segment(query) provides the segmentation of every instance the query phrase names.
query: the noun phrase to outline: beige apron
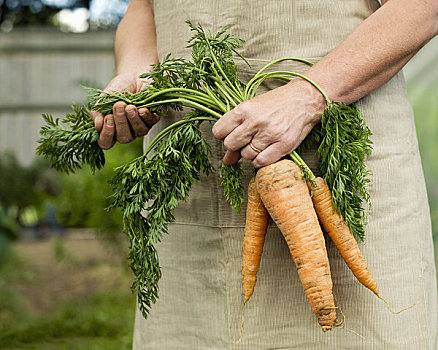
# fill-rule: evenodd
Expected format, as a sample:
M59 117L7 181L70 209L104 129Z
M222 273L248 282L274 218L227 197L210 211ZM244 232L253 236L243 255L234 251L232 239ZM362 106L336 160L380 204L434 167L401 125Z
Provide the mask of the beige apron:
M242 303L241 258L244 216L234 212L224 199L218 174L202 179L191 191L189 199L175 210L176 223L169 226L169 233L157 247L163 274L160 284L159 298L146 321L137 311L135 326L134 349L191 349L278 349L437 349L437 307L435 269L428 207L412 112L406 96L402 74L398 74L389 83L361 100L359 104L373 133L374 151L367 163L373 174L370 189L372 201L367 229L367 241L360 246L383 295L396 310L415 303L415 307L398 315L391 314L383 302L356 281L328 239L327 243L337 304L346 316L345 325L362 336L341 329L323 333L306 299L284 239L276 227L271 225L267 235L255 292L246 308L243 340L238 344ZM317 61L335 47L359 24L379 6L377 1L357 0L221 0L154 0L160 59L170 51L174 56L188 56L191 52L184 47L191 34L184 21L189 20L213 31L228 25L230 32L246 40L245 47L239 52L251 62L251 68L241 65L241 77L244 81L269 60L286 56L299 57ZM213 164L219 165L224 152L223 144L215 140L207 127L205 135L213 149ZM149 139L178 116L173 114L160 121L161 126L155 126ZM300 64L284 64L288 70L302 71L307 68ZM244 161L246 184L251 176L251 163ZM309 152L304 158L315 169L316 161ZM269 90L277 85L271 82L264 87Z

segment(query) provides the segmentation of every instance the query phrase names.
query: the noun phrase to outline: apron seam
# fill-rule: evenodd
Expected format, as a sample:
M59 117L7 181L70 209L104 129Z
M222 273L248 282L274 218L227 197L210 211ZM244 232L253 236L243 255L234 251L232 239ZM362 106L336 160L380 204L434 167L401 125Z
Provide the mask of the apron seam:
M424 283L424 266L423 261L424 261L422 249L420 247L419 239L415 239L416 243L416 248L419 254L420 259L419 265L420 269L421 285L422 293L421 291L422 300L424 305L423 308L426 309L426 291ZM425 336L423 332L423 336L427 343L429 349L431 349L431 342L430 335L430 328L429 321L427 315L427 309L425 312L421 313L427 330ZM422 227L420 220L420 214L418 210L418 206L414 206L415 208L415 215L417 226L418 228ZM409 167L411 175L411 178L416 178L416 175L414 171L414 167ZM421 203L421 199L419 196L418 191L415 191L415 197L417 203ZM421 328L419 330L425 332Z

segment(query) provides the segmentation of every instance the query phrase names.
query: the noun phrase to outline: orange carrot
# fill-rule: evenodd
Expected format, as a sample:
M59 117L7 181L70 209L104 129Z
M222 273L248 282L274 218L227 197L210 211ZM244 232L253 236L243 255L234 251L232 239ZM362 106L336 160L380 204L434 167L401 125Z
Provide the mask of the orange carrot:
M369 289L380 299L384 301L390 311L395 314L399 313L414 306L414 304L397 312L393 311L385 299L381 297L377 283L374 279L360 250L356 241L349 228L340 214L333 208L331 192L327 184L323 178L318 177L313 180L315 185L312 189L310 182L308 185L309 192L313 190L312 200L318 217L324 229L330 237L337 248L340 254L354 275L360 283Z
M294 261L307 298L324 332L332 329L336 319L336 310L332 290L332 282L329 263L323 235L304 179L300 168L293 162L289 160L283 160L258 170L256 178L258 192L271 217L284 235Z
M269 215L258 194L256 184L255 177L253 177L250 182L248 188L248 201L247 206L245 231L243 241L242 274L242 278L244 293L244 304L247 302L253 293L257 278L257 274L260 264L261 256L263 249L264 242L269 221Z
M369 289L379 297L379 290L377 284L372 275L360 250L356 241L341 215L336 211L334 211L330 189L324 179L318 177L313 180L316 186L314 186L312 200L319 219L324 229L330 237L337 248L340 254L352 272L359 282ZM310 184L308 184L309 190L311 189Z
M242 320L239 340L236 343L240 342L242 338L244 322L244 315L245 305L252 295L254 290L257 279L257 273L259 269L265 238L270 217L258 193L255 178L254 176L250 181L248 187L248 197L246 215L246 221L243 242L242 269L242 279L244 295L244 299L242 311Z

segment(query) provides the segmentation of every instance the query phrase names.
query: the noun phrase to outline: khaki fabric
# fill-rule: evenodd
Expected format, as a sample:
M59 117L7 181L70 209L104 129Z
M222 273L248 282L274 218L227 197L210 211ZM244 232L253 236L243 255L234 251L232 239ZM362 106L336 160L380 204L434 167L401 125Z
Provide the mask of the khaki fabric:
M134 337L134 349L212 349L216 350L317 349L437 349L437 290L429 214L423 174L418 149L412 110L407 100L402 73L358 103L373 133L374 151L367 164L372 173L370 188L372 207L368 209L367 241L360 246L383 295L395 310L414 304L414 308L397 315L391 314L381 300L357 282L340 257L330 240L327 241L336 301L346 317L345 326L362 336L341 329L323 333L306 299L286 244L279 230L271 223L267 235L255 292L246 307L243 340L238 344L233 343L239 336L242 301L241 258L244 216L234 212L225 201L218 174L203 178L192 190L188 200L175 210L176 223L169 225L169 233L157 247L163 274L160 284L160 297L146 321L137 310ZM228 25L230 32L248 41L241 53L251 62L251 67L240 64L241 79L245 81L268 61L279 57L292 56L317 61L342 41L353 29L379 6L377 1L353 0L279 0L275 1L257 0L154 0L160 58L170 52L175 56L188 56L191 52L185 48L190 33L184 22L188 19L213 31ZM221 142L216 141L206 125L205 136L213 148L212 162L218 167L225 151ZM179 118L174 112L153 128L146 143L162 128ZM311 151L303 157L315 171L318 164ZM307 68L303 64L287 63L284 68L301 72ZM244 162L246 184L251 176L251 163ZM268 82L263 89L274 89L278 83Z

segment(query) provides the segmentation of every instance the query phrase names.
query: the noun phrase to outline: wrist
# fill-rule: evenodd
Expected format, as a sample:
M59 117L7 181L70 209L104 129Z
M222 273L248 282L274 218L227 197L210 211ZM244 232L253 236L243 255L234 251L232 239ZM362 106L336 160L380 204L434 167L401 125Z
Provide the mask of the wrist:
M133 77L137 78L142 74L150 71L153 67L153 66L154 65L145 63L146 64L130 65L124 66L122 65L116 69L116 75L130 76Z
M303 100L303 104L305 105L306 115L310 124L317 124L320 120L323 113L327 105L327 101L325 96L323 95L321 91L310 82L301 77L297 77L287 84L291 88L299 93Z

